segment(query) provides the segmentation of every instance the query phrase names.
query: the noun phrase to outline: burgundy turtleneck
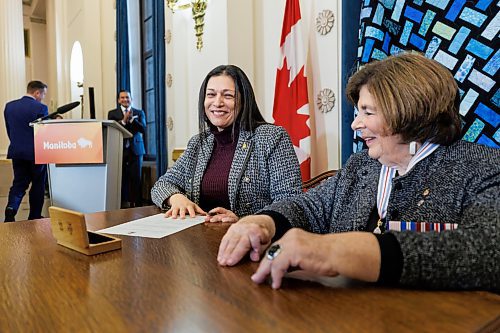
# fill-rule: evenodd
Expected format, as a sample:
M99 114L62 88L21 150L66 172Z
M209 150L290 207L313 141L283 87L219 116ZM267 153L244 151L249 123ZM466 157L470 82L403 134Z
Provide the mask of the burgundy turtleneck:
M230 210L230 205L228 193L228 178L238 140L239 129L235 129L233 137L232 125L220 132L215 128L210 129L214 137L214 145L211 157L208 163L202 179L200 193L200 207L206 211L208 211L216 207L222 207Z

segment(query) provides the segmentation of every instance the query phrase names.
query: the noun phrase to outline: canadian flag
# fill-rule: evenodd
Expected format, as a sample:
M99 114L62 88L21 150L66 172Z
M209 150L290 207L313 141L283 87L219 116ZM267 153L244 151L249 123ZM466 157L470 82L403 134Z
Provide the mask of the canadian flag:
M299 0L287 0L285 10L280 44L281 52L280 64L277 70L273 112L273 116L276 125L280 125L286 129L292 140L300 165L302 177L303 181L310 179L311 149L311 133L309 125L309 119L310 115L308 102L307 79L304 74L304 70L306 59L306 51L302 40L300 7Z

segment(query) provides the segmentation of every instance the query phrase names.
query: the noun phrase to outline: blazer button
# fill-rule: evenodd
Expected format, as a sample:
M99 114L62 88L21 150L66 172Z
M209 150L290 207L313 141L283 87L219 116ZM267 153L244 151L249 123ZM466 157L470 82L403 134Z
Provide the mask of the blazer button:
M250 182L250 178L249 177L245 177L244 180L244 182L249 183Z
M394 190L401 190L402 189L402 185L399 181L398 183L396 183L394 188L396 189Z

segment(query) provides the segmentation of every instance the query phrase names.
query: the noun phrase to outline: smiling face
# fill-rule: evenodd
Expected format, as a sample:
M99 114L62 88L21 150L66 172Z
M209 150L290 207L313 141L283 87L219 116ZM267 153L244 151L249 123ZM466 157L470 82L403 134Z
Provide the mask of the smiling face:
M125 91L123 91L119 93L118 99L118 103L122 106L126 108L129 108L131 104L132 99L129 93Z
M367 85L363 85L359 93L359 98L357 106L359 112L357 117L354 120L351 126L353 130L360 131L360 134L368 147L368 153L370 157L377 160L381 163L387 166L400 166L405 170L412 156L409 153L409 145L402 143L401 135L391 135L386 122L376 103L374 98L368 89Z
M217 127L219 131L232 125L236 117L236 112L235 107L236 103L235 92L235 83L231 76L224 75L210 77L209 82L208 80L204 101L205 113L211 124Z

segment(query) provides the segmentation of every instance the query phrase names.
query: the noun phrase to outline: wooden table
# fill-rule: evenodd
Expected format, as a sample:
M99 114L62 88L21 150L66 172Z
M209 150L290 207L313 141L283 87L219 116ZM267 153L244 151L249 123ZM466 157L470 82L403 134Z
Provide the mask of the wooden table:
M500 327L500 295L484 292L433 292L384 288L363 284L350 284L340 279L330 279L331 288L315 282L287 279L281 290L272 290L269 285L255 285L249 278L258 265L248 261L231 268L219 267L216 261L217 246L228 225L218 224L200 225L161 239L152 239L121 236L124 248L116 251L89 257L57 245L51 235L49 219L34 221L0 224L0 332L260 332L405 332L409 331L430 332L447 332L498 331ZM157 213L153 206L87 215L88 230L95 230Z

